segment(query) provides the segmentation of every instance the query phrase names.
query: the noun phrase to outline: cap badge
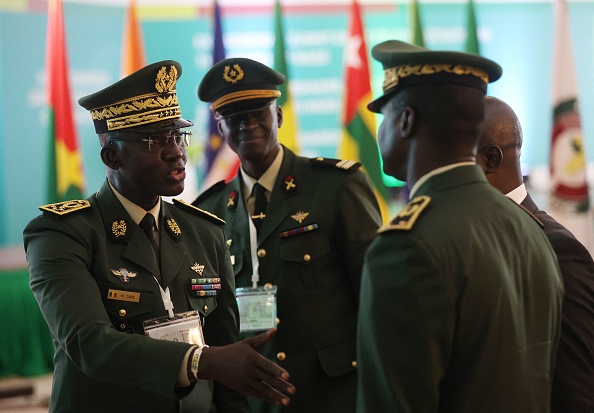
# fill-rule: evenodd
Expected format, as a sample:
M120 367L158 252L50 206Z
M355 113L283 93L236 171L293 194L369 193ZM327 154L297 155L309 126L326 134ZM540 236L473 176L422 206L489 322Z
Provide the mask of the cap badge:
M295 214L290 216L299 223L301 224L308 216L309 214L308 212L299 211Z
M172 65L170 69L168 74L164 65L159 71L157 75L155 87L158 92L162 93L174 91L177 79L177 71L176 67Z
M127 229L126 222L123 220L116 221L118 220L112 222L112 232L113 234L116 238L127 235L126 234Z
M134 272L129 272L126 268L121 268L117 270L111 269L110 270L114 276L118 277L122 283L127 283L129 282L131 278L135 278L138 274Z
M203 265L199 265L196 261L192 267L191 265L191 269L195 271L198 275L202 276L205 266Z
M232 70L230 66L225 66L223 75L223 79L227 82L229 83L236 84L236 83L244 78L244 73L239 64L234 64Z

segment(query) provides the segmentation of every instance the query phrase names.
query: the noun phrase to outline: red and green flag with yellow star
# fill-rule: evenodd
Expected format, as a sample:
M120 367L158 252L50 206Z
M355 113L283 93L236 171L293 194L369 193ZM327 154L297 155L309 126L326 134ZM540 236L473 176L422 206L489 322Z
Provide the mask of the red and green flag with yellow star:
M84 179L81 153L79 148L76 130L74 126L72 106L70 96L68 61L61 0L48 0L48 7L47 49L46 62L48 107L49 157L48 168L48 202L53 203L73 199L83 198Z

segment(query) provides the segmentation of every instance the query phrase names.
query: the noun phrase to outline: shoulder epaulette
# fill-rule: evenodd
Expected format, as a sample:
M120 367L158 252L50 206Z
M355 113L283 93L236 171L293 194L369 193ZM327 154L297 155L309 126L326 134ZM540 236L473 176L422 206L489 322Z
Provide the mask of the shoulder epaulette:
M218 225L224 225L226 222L214 214L189 204L182 200L173 199L174 204L182 209L200 216Z
M342 160L329 158L317 157L315 158L309 158L313 166L335 168L346 171L351 172L355 171L360 168L361 164L358 162L350 160Z
M520 207L535 220L540 227L544 229L544 224L530 211L527 208L520 204L518 204L514 201L512 200L513 203Z
M203 200L213 193L219 191L225 187L227 183L223 180L221 180L214 184L203 192L195 199L193 203L197 203Z
M91 207L91 204L86 200L71 200L62 202L44 205L39 207L40 210L50 212L57 215L64 215L85 209Z
M414 224L423 210L427 207L431 200L431 198L427 196L416 197L403 207L393 220L388 224L382 227L378 231L378 233L394 230L411 230Z

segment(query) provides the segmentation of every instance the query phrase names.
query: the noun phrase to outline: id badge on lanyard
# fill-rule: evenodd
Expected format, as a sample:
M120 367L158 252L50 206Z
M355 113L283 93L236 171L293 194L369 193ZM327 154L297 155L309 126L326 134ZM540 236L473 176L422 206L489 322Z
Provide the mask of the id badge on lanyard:
M236 289L236 297L239 309L240 321L240 332L254 332L263 331L276 327L276 302L277 286L268 283L263 286L258 286L259 276L259 265L257 253L257 237L255 227L251 219L249 219L251 260L253 265L252 287L241 287Z

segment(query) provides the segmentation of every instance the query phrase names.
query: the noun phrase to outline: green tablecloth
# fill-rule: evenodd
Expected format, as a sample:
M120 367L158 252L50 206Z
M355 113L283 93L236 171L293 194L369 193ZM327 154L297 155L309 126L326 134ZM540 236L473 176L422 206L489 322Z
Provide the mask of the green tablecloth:
M12 376L14 375L28 377L46 374L53 370L53 349L51 337L49 330L42 316L39 308L28 285L29 275L27 270L0 271L0 377Z

